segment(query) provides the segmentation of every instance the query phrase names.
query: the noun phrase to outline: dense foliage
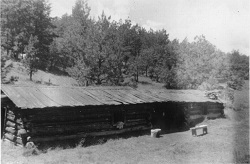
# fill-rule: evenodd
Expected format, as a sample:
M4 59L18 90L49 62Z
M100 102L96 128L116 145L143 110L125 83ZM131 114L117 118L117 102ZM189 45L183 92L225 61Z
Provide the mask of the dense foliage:
M217 83L219 78L226 80L229 86L235 89L239 89L242 84L243 80L247 80L249 75L249 57L241 54L234 50L230 53L226 54L220 51L203 36L197 36L191 43L186 39L180 42L177 39L169 40L169 35L166 30L147 30L137 24L133 25L130 20L111 21L111 17L108 17L103 13L97 20L90 18L90 9L86 1L78 0L73 7L71 15L64 15L60 18L50 18L50 5L44 0L2 0L1 18L1 35L1 46L6 51L8 56L18 60L18 54L26 53L24 61L32 80L32 75L38 68L50 71L54 69L58 69L67 73L78 81L79 85L124 85L138 82L140 76L147 76L156 81L165 83L166 88L177 89L196 89L206 83L211 84Z

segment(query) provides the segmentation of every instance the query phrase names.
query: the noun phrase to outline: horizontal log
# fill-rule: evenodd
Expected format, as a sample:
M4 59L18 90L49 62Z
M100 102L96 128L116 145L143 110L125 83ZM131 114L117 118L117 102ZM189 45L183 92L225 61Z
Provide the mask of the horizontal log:
M127 119L126 122L127 123L133 122L146 121L145 117L144 119Z
M11 110L7 110L8 115L9 114L14 115L14 112Z
M109 124L92 124L90 125L70 125L58 126L54 126L48 127L50 126L38 127L33 127L30 132L31 137L32 136L41 135L49 134L51 135L55 134L70 133L86 132L95 131L99 131L105 129L114 129L116 128Z
M143 123L148 121L145 119L137 119L135 120L127 120L125 124L129 124L138 123Z
M113 112L108 112L102 111L102 113L96 112L94 109L90 112L92 113L88 113L72 112L65 113L59 112L61 113L53 112L44 112L39 114L40 111L39 111L36 113L33 112L32 114L24 114L27 116L27 120L36 122L50 120L74 120L80 118L78 119L85 118L92 118L107 117L111 117L113 114ZM150 113L146 111L141 111L135 110L135 112L127 112L128 116L129 114L134 115L132 114L139 115L147 115ZM51 117L48 117L49 116Z
M12 134L13 135L17 135L17 130L14 130L16 129L11 127L7 127L6 126L5 131Z
M223 104L221 103L209 103L205 106L223 106Z
M193 115L197 115L198 113L198 115L203 113L203 112L199 110L194 110L196 111L188 111L188 114Z
M128 110L130 111L126 111L126 113L127 115L132 114L130 115L137 114L145 114L146 115L150 113L149 111L145 111L133 110L134 111Z
M204 117L203 115L192 115L188 118L191 120L193 120Z
M91 117L89 118L94 117L112 116L110 115L113 113L108 113L106 112L100 113L93 111L91 112L93 113L70 113L72 112L68 113L46 113L40 114L36 113L32 114L27 114L27 116L32 117L36 117L40 116L41 117L45 117L49 115L51 116L60 117L73 117L80 116L86 118Z
M151 115L148 114L148 115L143 114L145 115L126 115L126 118L129 119L136 119L143 118L147 118Z
M111 122L111 118L100 118L98 119L85 119L81 120L69 121L63 120L65 121L49 122L32 122L30 123L32 127L48 126L64 125L75 125L73 124L77 125L82 124L86 125L96 123L109 123Z
M145 122L135 122L137 123L132 123L126 124L125 123L124 128L132 127L141 126L147 126L149 125Z
M15 117L15 115L12 111L11 113L7 112L6 111L6 115L8 115L12 117Z
M14 145L17 146L23 147L24 145L23 144L15 143L12 141L6 138L3 138L3 139L4 142L8 142L12 144L16 144Z
M5 131L13 135L15 135L19 137L26 135L27 135L27 133L25 129L15 130L16 129L11 127L7 127L6 126Z
M49 116L51 117L46 116L46 118L41 117L36 119L37 118L28 119L28 121L35 123L42 123L46 121L47 122L56 122L54 123L61 122L66 122L72 120L76 121L77 120L83 120L83 123L85 119L86 121L84 122L92 121L92 119L98 121L98 119L102 120L103 119L108 120L112 117L104 117L104 116L102 117L98 115L92 115L91 117L89 116L82 116L82 119L81 116L79 117L65 116L61 117L57 116L55 117ZM125 116L129 118L127 119L138 118L144 118L149 117L149 113L143 114L140 115L140 114L133 115L129 114Z
M200 108L189 108L188 111L200 111L204 109L203 107L198 107Z
M23 145L22 138L20 137L18 137L9 133L5 133L4 136L5 138L13 142L13 143L17 143Z
M15 119L15 115L9 114L6 115L6 116L8 120L9 120L15 123L22 124L24 123L22 121L21 118Z
M6 127L7 126L19 129L24 129L24 126L20 124L15 123L8 120L6 123Z
M213 111L219 111L219 112L223 110L219 108L207 108L207 110L208 112Z
M207 116L208 119L218 118L222 116L222 114L220 113L209 113Z
M89 119L89 120L94 119L102 119L111 118L112 115L110 114L93 114L89 115L46 115L38 116L40 115L32 116L27 116L27 121L34 122L45 122L43 121L50 122L67 121L86 120Z
M107 114L111 113L110 111L102 108L103 109L78 109L74 107L75 108L69 108L65 109L61 108L55 108L47 110L43 109L39 110L22 110L21 112L25 115L49 115L47 114L54 115L76 115L93 114Z
M209 111L208 110L207 115L210 114L222 114L224 112L220 111Z
M46 113L46 114L51 113L55 113L64 115L66 114L83 113L93 113L94 110L97 113L108 113L112 111L114 111L111 106L106 107L100 107L96 106L91 108L80 107L82 108L76 107L71 107L67 108L63 107L59 108L39 109L37 109L19 110L21 113L31 115L41 114L42 115ZM117 109L119 109L116 107L115 111ZM18 111L17 109L16 111Z
M77 138L83 138L89 136L104 136L108 135L121 134L127 132L134 131L145 130L149 130L150 128L151 127L140 126L138 127L130 128L118 130L107 131L101 132L84 133L81 133L73 135L69 135L65 136L66 135L51 136L37 137L33 137L29 140L32 142L45 142L50 141L61 140Z

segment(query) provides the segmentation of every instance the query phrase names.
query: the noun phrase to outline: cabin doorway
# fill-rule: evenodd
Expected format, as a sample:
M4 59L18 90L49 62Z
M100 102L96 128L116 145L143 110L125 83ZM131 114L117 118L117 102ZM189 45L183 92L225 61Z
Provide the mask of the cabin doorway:
M164 132L173 132L186 130L188 128L187 125L186 117L183 109L173 104L170 105L162 106L163 107L154 110L152 120L153 128L159 128Z

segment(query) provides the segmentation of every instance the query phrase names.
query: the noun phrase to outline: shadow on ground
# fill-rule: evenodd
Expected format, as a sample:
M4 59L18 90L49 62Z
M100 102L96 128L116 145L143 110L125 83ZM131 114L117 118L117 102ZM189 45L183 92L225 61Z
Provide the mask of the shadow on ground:
M89 137L78 139L72 139L56 141L44 142L38 143L36 144L38 149L42 151L46 152L47 149L51 149L60 148L65 149L70 148L74 148L78 146L88 147L90 146L103 144L107 142L108 140L121 139L127 139L133 137L137 137L145 135L150 135L150 130L146 130L144 131L140 131L127 133L114 135L107 136Z
M73 139L67 140L46 142L36 144L38 149L43 152L46 153L48 149L53 149L60 148L64 149L73 148L80 146L83 147L87 147L95 145L100 145L105 143L109 140L113 140L126 139L133 137L138 137L146 135L150 136L151 135L151 131L149 130L146 130L142 131L138 131L121 134L107 136L89 137L78 139L71 140ZM162 137L162 135L167 134L181 132L189 130L189 127L188 129L184 129L178 130L177 129L173 130L162 130L159 136L160 139Z

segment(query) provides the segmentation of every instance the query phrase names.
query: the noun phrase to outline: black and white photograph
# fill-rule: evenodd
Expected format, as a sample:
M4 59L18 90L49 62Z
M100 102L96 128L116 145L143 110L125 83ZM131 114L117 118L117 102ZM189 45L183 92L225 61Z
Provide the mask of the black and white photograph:
M241 164L250 163L249 142L249 93L250 17L250 0L0 0L1 24L1 142L1 164L148 164Z

